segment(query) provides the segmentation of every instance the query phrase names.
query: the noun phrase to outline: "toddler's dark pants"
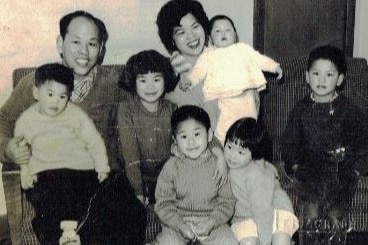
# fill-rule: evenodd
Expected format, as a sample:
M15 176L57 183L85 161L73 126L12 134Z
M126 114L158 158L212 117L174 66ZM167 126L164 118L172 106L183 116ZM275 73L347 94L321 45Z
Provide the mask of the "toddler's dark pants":
M33 205L35 209L35 217L32 222L33 228L41 244L57 244L62 232L60 228L60 222L63 220L72 220L81 221L87 210L90 198L95 193L98 186L99 185L96 172L94 171L85 171L65 169L59 169L40 172L38 175L38 179L33 188L26 191L26 197ZM89 227L87 223L80 234L82 244L88 243L88 234Z

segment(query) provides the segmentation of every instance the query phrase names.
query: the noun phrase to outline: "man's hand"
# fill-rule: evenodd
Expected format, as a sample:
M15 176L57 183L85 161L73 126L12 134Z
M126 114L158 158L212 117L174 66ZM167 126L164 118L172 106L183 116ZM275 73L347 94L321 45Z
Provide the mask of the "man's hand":
M31 151L30 146L23 136L16 136L18 137L11 138L9 141L7 146L5 150L5 156L10 160L15 163L20 165L28 163L31 156Z
M174 51L171 56L170 59L171 66L172 66L176 74L179 74L188 73L191 68L191 64L177 51Z

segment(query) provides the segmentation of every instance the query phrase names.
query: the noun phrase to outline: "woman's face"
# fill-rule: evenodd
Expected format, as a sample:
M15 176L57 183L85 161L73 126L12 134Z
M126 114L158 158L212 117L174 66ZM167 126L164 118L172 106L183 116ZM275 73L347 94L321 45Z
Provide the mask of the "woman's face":
M205 42L205 32L203 27L191 13L186 14L180 21L180 26L174 27L173 32L173 39L177 48L183 56L188 58L193 57L197 58L203 50Z

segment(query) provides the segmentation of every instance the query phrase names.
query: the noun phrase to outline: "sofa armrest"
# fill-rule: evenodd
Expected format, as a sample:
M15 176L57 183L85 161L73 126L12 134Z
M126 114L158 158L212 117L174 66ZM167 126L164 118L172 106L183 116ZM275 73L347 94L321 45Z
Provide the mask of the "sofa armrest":
M22 216L22 199L20 179L20 171L18 170L6 171L2 170L2 175L5 197L7 213L8 223L9 223L10 235L12 244L21 244L21 238Z

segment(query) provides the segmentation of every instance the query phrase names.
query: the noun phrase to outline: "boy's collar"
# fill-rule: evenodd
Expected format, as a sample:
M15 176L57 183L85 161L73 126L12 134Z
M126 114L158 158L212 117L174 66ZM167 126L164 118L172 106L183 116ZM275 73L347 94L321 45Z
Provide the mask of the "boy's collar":
M335 90L334 94L330 100L326 102L322 102L318 101L314 95L313 91L310 95L310 97L313 102L320 103L330 103L334 101L339 96L337 92Z

